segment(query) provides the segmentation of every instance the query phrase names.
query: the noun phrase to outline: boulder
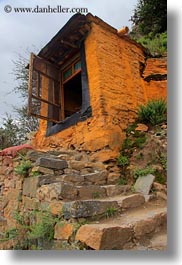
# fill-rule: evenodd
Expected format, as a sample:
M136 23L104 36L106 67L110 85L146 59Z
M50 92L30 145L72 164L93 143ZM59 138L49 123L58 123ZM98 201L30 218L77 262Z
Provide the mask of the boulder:
M139 194L134 194L130 195L121 197L120 201L119 199L118 202L119 206L124 209L132 208L136 208L136 207L140 206L145 203L145 199L143 195Z
M74 229L73 225L69 223L57 223L55 226L55 228L54 239L63 240L67 240L72 236Z
M147 125L143 124L137 124L137 126L135 130L136 131L147 132L149 128L148 127Z
M106 184L107 177L107 173L108 174L106 170L103 171L97 172L96 172L83 175L86 182L87 182L98 185Z
M79 195L79 198L84 199L88 199L101 198L106 196L106 193L105 188L99 186L93 185L88 185L86 186L79 186L77 187Z
M67 162L65 160L55 159L57 158L45 157L41 157L36 160L36 165L42 167L53 169L59 170L62 169L69 167L68 166Z
M137 192L142 193L144 195L148 195L155 179L155 176L151 175L153 174L148 174L148 175L140 177L136 180L136 182L134 186L134 190Z
M117 210L119 207L118 208L118 203L115 201L94 200L93 200L83 200L78 201L66 202L63 207L63 210L64 218L68 220L68 219L73 218L80 218L91 217L103 214L105 214L109 208L113 208Z
M122 249L125 244L130 240L131 240L133 231L131 227L129 226L121 226L109 224L93 224L89 225L85 225L81 227L78 231L76 235L76 240L78 240L95 250L107 250Z

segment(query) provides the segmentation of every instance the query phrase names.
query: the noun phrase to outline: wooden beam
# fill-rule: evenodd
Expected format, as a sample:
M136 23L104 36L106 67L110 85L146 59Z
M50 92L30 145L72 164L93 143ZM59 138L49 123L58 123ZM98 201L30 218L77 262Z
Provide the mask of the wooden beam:
M63 44L64 44L70 47L75 48L79 48L77 46L72 43L69 42L64 40L61 40L60 43Z
M28 88L28 115L31 115L32 109L32 89L33 73L33 62L34 56L32 52L30 55L29 73Z
M49 101L37 96L33 95L32 94L32 98L37 99L35 100L42 101L43 102L54 106L60 108L60 105Z
M31 115L38 118L45 120L55 122L53 123L58 123L62 121L58 121L51 118L46 117L42 115L37 114L32 112Z

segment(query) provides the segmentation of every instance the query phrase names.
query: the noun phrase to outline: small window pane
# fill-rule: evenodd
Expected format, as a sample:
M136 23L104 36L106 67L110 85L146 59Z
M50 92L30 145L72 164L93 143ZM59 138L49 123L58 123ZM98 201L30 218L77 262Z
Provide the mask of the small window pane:
M78 61L78 62L74 64L74 71L76 71L80 69L81 69L81 61Z
M63 80L65 80L71 76L72 74L72 68L70 68L64 72L63 73Z

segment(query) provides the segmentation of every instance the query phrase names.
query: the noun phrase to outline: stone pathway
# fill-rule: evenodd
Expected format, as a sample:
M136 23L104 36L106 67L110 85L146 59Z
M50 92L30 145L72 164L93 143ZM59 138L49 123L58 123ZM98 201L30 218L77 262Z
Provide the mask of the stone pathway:
M40 152L32 150L27 153L27 159L30 160L33 166L23 181L16 179L17 175L8 181L7 194L11 194L8 199L7 204L2 207L8 218L17 196L17 208L20 202L22 210L29 211L39 208L43 205L55 215L60 216L61 212L64 219L64 226L55 225L55 232L54 237L55 241L62 240L69 241L70 237L75 233L75 239L83 244L87 247L95 250L114 249L120 250L125 249L135 250L136 249L165 249L167 244L166 235L166 224L167 214L166 201L157 199L148 195L154 180L154 176L150 175L146 178L147 183L141 178L136 185L137 191L142 191L137 193L132 193L130 185L119 185L118 181L120 174L117 166L114 161L100 162L94 162L89 160L89 154L68 150L45 152ZM0 223L2 225L6 224L6 219L2 216ZM75 232L73 227L76 223L80 228ZM113 180L109 177L115 173Z

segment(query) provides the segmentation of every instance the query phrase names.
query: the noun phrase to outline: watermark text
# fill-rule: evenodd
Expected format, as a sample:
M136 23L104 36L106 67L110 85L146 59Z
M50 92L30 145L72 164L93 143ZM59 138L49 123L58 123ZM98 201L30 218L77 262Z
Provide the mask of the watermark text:
M4 7L4 11L7 13L12 13L10 12L19 13L63 13L61 14L71 13L75 14L76 13L89 13L88 8L82 7L63 7L60 5L58 5L54 7L52 7L49 5L45 7L41 7L37 5L36 7L12 7L11 5L7 5Z

